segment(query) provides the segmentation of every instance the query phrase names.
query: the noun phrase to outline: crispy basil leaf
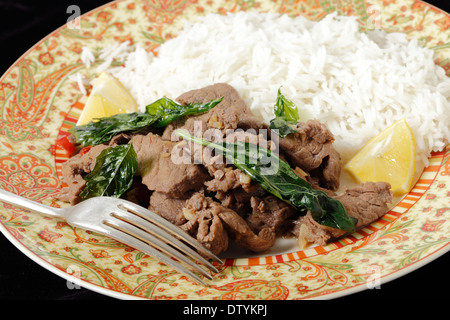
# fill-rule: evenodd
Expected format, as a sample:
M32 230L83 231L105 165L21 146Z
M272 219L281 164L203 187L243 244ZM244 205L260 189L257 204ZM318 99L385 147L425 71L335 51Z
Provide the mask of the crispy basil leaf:
M277 99L275 104L274 109L275 118L270 121L270 128L273 130L277 130L278 136L285 137L289 134L297 131L293 128L296 124L299 119L298 110L294 103L286 98L281 92L281 89L279 89L277 95Z
M312 188L310 184L296 175L288 163L279 158L269 150L253 144L244 142L230 143L225 142L221 144L215 143L197 138L182 130L177 130L176 133L185 139L214 149L232 162L238 168L258 183L267 191L284 201L292 205L304 215L309 209L314 220L321 224L334 228L351 232L355 231L355 223L354 219L350 217L342 203L336 199L329 197L325 192L318 190ZM279 164L277 170L268 170L275 163ZM270 174L262 174L266 172L274 172Z
M119 197L127 191L132 185L134 176L137 169L137 156L132 144L132 142L125 145L119 145L115 147L110 147L102 151L97 157L94 169L85 177L86 185L80 193L80 196L82 200L97 196L104 196Z
M222 101L223 97L216 99L204 104L198 103L185 105L181 105L166 97L160 99L147 106L146 107L146 112L149 114L157 117L157 120L154 124L155 127L165 127L171 122L181 117L190 115L203 113L208 111L214 107Z
M84 146L95 145L110 141L112 137L123 132L135 132L149 126L157 120L157 117L146 113L136 112L131 113L125 113L97 119L84 125L74 127L68 130L75 136L77 142Z
M208 111L217 105L223 98L216 99L204 104L189 104L185 106L178 104L167 98L162 98L147 106L146 113L138 112L119 114L108 117L100 118L90 122L88 124L74 127L69 130L75 137L77 142L84 146L93 145L97 145L108 141L117 134L124 132L136 132L146 127L151 126L156 128L165 127L171 122L183 116L203 113Z

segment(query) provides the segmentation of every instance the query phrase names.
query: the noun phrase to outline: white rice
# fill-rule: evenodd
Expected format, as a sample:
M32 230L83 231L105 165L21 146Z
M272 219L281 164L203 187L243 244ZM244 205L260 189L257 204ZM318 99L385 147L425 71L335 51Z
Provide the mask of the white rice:
M278 88L282 87L283 94L298 105L301 119L315 118L325 122L336 138L335 146L340 151L344 161L375 135L397 120L405 117L415 135L419 159L426 164L431 151L442 150L450 139L449 121L450 109L450 81L443 69L434 63L433 51L419 46L416 40L408 41L406 35L399 33L388 33L378 30L361 34L356 18L329 15L319 22L313 22L301 17L294 18L273 13L240 12L235 14L223 15L211 14L196 23L187 23L179 36L166 42L159 48L157 58L138 46L127 56L125 66L109 69L130 91L141 108L163 96L174 98L185 91L224 81L234 86L255 114L267 122L273 117L273 108ZM107 64L103 64L101 69L106 69Z

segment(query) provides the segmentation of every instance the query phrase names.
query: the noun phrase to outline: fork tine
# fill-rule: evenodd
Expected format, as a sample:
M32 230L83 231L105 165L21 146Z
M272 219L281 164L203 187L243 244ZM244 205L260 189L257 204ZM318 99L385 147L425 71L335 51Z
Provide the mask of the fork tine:
M117 217L126 221L142 229L159 237L160 240L168 242L172 246L192 257L192 258L201 262L209 269L217 274L218 271L212 264L199 254L173 236L157 226L151 223L147 220L140 217L131 212L118 210L111 215Z
M142 230L118 219L108 219L104 221L104 228L109 231L108 236L150 255L171 266L180 272L188 276L198 283L207 286L207 283L194 273L180 264L164 253L165 252L184 262L206 277L212 280L212 277L201 268L181 254L158 239L148 234ZM142 239L150 239L146 241ZM157 249L163 250L163 252Z
M223 261L218 257L204 247L199 242L184 231L179 228L157 214L133 203L128 201L124 201L118 205L121 209L132 212L146 220L147 220L170 232L177 237L180 238L193 247L198 251L206 255L216 262L222 265Z

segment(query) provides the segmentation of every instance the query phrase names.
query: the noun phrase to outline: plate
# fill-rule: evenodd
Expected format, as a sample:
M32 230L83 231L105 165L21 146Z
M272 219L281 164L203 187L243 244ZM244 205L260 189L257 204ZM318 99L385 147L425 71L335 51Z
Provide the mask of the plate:
M332 299L375 287L417 269L449 251L450 222L448 209L450 174L450 145L443 150L432 154L429 167L425 169L414 188L401 202L379 220L356 233L328 245L280 254L248 257L227 258L224 265L208 287L198 286L185 277L145 254L97 234L74 228L61 221L40 216L6 204L0 204L0 230L22 252L45 268L69 281L105 295L123 299L203 299L207 300L260 299L282 300L305 299ZM83 15L79 24L65 25L42 40L17 61L0 79L0 187L36 201L55 206L62 205L54 199L61 186L60 178L61 163L68 158L55 145L55 141L74 125L83 105L83 96L72 77L78 72L86 69L81 60L82 46L101 47L114 41L130 41L144 45L149 50L153 50L180 30L182 20L213 12L223 13L244 10L271 11L304 16L316 20L333 11L346 15L357 15L362 23L372 23L384 29L406 32L408 36L417 38L423 45L435 49L437 62L450 74L450 15L423 2L408 0L360 1L290 1L286 2L264 1L134 1L124 0L110 3Z

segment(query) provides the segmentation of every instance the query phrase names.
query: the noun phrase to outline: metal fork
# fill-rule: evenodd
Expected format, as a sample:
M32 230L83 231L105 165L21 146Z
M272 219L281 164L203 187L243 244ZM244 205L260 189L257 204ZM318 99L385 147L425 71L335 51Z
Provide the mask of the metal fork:
M212 275L201 266L206 266L213 274L218 272L217 268L203 256L222 265L222 260L205 248L195 239L179 228L158 215L132 202L121 199L109 197L96 197L88 199L74 206L66 208L54 208L0 189L0 200L15 205L49 216L63 219L71 226L89 230L104 235L150 255L171 266L180 272L188 276L196 282L206 286L208 284L200 277L186 267L190 267L208 279L212 279Z

